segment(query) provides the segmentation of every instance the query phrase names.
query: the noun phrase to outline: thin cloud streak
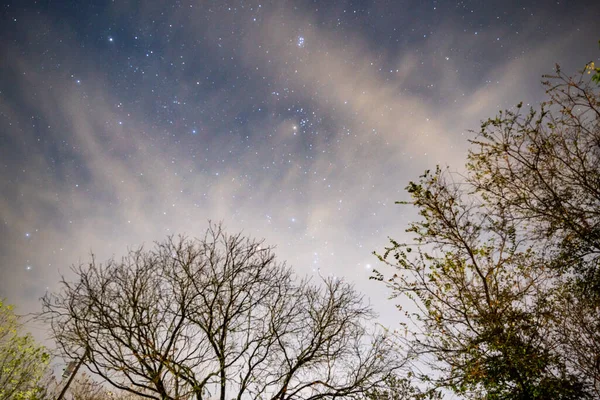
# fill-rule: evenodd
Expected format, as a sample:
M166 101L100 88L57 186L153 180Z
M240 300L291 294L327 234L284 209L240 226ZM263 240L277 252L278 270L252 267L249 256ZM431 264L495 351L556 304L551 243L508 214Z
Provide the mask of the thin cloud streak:
M202 110L195 135L170 140L174 124L154 124L152 106L162 94L149 91L151 86L136 88L141 101L123 114L122 101L109 74L97 66L102 56L78 49L77 35L50 18L42 20L28 36L63 37L56 50L64 69L39 69L45 58L35 47L25 54L3 42L4 76L14 77L15 94L0 98L1 128L11 145L1 151L4 177L0 199L2 275L0 293L26 312L39 309L38 297L57 286L59 272L69 276L69 264L85 262L91 250L102 260L125 253L126 249L174 234L201 235L208 219L223 220L230 231L240 230L278 246L277 254L300 273L342 276L352 280L372 298L386 324L393 324L397 317L379 288L368 282L369 268L377 262L370 252L385 246L387 235L402 239L406 221L415 214L392 203L407 198L402 189L425 169L441 164L461 170L468 144L466 130L477 127L480 120L523 99L534 102L540 99L539 75L552 69L551 61L567 60L567 68L579 65L594 46L582 44L587 35L575 31L532 44L535 50L511 61L501 61L477 82L468 79L469 60L445 56L458 43L469 47L488 46L495 32L469 42L465 33L449 24L430 41L418 44L401 54L392 54L384 47L375 47L359 33L344 36L320 27L313 13L282 7L261 14L262 27L254 27L252 20L218 19L201 24L190 23L208 14L206 8L162 17L172 25L183 26L177 35L205 39L210 57L233 45L233 38L218 39L217 24L237 23L235 30L246 32L231 60L255 79L227 93L215 90L196 95L196 75L178 74L171 85L174 97L191 109ZM277 114L283 103L270 93L289 89L291 104L306 104L307 119L320 118L323 129L316 135L299 129L302 118ZM226 131L225 124L211 118L225 110L231 120L253 108L264 95L268 96L261 119L247 121L244 128L250 139ZM150 6L139 11L140 27L159 12ZM159 62L148 62L145 70L163 75ZM167 46L163 57L176 59L178 52ZM79 84L68 71L83 71ZM425 65L434 50L439 63ZM395 66L391 73L378 68L390 62ZM305 39L301 48L296 42L299 34ZM219 67L228 70L224 55ZM582 56L566 58L571 50ZM109 11L121 16L122 7Z

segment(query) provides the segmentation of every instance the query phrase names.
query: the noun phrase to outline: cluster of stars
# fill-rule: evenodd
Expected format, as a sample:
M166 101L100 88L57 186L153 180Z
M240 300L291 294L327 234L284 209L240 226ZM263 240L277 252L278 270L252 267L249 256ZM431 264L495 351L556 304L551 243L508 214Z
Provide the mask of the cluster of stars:
M144 19L132 14L126 26L119 18L106 18L117 10L86 3L67 11L51 3L20 9L22 15L60 13L61 21L75 33L71 39L62 36L63 27L27 28L16 13L2 29L20 52L5 62L25 77L17 85L0 93L14 112L0 114L3 131L15 137L2 152L4 173L9 177L8 192L17 193L5 215L34 216L26 222L17 221L11 234L26 249L40 245L39 258L59 247L45 248L33 227L44 226L46 237L60 236L60 249L79 237L103 238L108 244L118 232L131 245L140 244L140 236L179 232L180 226L198 226L208 218L220 218L252 236L264 234L287 245L288 255L301 248L296 257L310 270L352 268L364 275L373 265L354 259L345 266L335 258L343 253L370 254L375 242L385 244L387 230L396 214L380 200L401 194L406 176L417 176L438 144L430 127L452 119L451 101L465 101L469 91L501 83L494 69L521 46L523 27L529 27L531 7L512 14L510 3L490 10L465 2L429 5L407 4L427 11L422 15L403 4L349 6L342 2L289 2L254 5L238 1L194 7L173 1L156 11L139 1ZM5 248L18 271L41 271L41 260L22 256L28 251ZM29 43L12 31L31 28L26 37L39 37L41 44ZM438 136L451 142L454 125ZM540 32L554 27L551 22L540 21ZM62 256L57 258L66 265L75 261ZM457 94L454 98L445 97L444 89ZM26 97L33 110L21 106ZM82 258L90 248L82 245L81 254ZM507 52L494 52L502 45ZM448 24L439 24L442 14Z

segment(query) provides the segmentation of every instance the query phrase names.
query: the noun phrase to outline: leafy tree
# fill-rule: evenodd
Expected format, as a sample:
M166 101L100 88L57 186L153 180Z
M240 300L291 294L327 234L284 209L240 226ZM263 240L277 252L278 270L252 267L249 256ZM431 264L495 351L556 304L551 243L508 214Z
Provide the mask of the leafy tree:
M101 383L93 380L92 377L85 373L80 374L82 375L77 376L69 387L67 397L68 399L77 400L102 400L110 397L108 392Z
M593 74L591 77L591 81L596 83L600 85L600 68L596 67L594 62L591 62L586 65L586 69L588 74ZM599 42L599 47L600 45L600 40Z
M164 399L210 398L231 399L313 399L357 396L378 386L401 365L391 350L392 344L384 333L371 334L368 323L375 315L352 287L340 280L326 280L320 285L296 279L289 268L277 262L271 248L239 235L228 235L218 226L211 225L202 239L170 238L149 250L139 249L131 252L120 261L109 260L106 265L98 265L93 258L89 265L74 268L75 282L63 281L62 292L44 297L44 309L53 329L54 336L67 357L77 359L88 349L83 364L116 388L147 398Z
M469 155L466 177L438 168L433 172L427 171L418 182L411 182L407 189L420 216L407 230L414 240L404 244L393 240L380 259L397 270L390 278L376 271L374 277L392 287L394 295L411 300L406 342L417 359L429 366L430 372L420 377L435 388L446 388L470 398L505 399L579 399L600 396L600 278L599 258L600 250L600 96L583 73L574 79L564 76L557 67L557 73L545 82L549 99L536 111L523 112L521 105L485 122Z
M557 65L557 73L544 83L548 89L549 101L543 103L538 112L522 113L520 104L516 112L508 111L484 123L479 137L472 142L477 148L470 153L468 166L472 172L468 182L487 202L494 205L494 213L503 212L510 223L521 229L522 236L537 245L537 249L548 249L549 256L546 261L549 267L574 274L590 295L600 290L598 259L600 252L600 170L598 166L600 154L600 100L597 89L589 85L583 73L575 79L564 76Z
M413 373L409 372L406 377L401 378L396 375L391 375L384 381L385 385L382 387L374 389L365 395L365 400L433 400L442 398L440 394L434 391L424 391L415 386L411 379Z
M18 317L14 313L12 306L5 304L4 300L0 299L0 400L26 400L34 398L38 390L36 385L46 370L49 360L49 355L44 347L37 344L31 335L22 333L22 327Z
M591 78L592 81L598 84L600 84L600 68L596 67L594 62L590 62L586 67L588 74L593 74Z

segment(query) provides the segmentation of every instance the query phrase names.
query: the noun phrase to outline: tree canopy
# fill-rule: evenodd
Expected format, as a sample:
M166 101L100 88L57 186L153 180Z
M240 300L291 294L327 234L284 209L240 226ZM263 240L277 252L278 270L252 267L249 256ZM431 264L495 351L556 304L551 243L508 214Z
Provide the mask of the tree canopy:
M5 304L4 300L0 299L0 400L25 400L34 399L39 390L37 384L43 376L46 371L50 356L44 347L36 343L31 334L23 333L19 317L15 314L12 306Z
M277 262L271 247L238 234L229 235L218 225L211 225L203 238L195 239L170 237L149 250L142 248L132 251L120 261L110 260L102 266L92 258L91 263L73 268L76 279L72 281L63 280L61 292L47 295L43 300L45 313L50 320L54 337L67 358L78 359L85 353L84 365L115 387L148 398L164 399L209 398L232 399L322 399L340 397L352 398L377 388L402 365L392 348L393 344L384 332L377 332L371 323L375 314L353 287L341 280L327 279L317 285L309 279L298 279L285 264Z
M391 277L376 271L374 277L392 288L395 297L409 300L406 336L401 339L418 362L428 366L421 378L432 390L445 389L469 398L506 399L568 399L597 398L600 394L600 98L597 85L591 84L585 71L573 78L564 75L557 66L556 74L545 77L548 99L536 110L524 110L521 104L484 122L469 152L466 175L439 168L427 172L406 188L412 199L404 203L416 206L421 218L407 227L412 239L404 243L393 240L379 258L396 269Z

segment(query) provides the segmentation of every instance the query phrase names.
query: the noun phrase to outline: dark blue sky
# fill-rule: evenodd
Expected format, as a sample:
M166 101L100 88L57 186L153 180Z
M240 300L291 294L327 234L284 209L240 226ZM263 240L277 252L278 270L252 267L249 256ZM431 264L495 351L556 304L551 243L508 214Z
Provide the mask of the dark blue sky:
M412 211L393 203L406 198L403 188L424 170L439 164L461 170L472 129L477 129L481 120L521 101L534 105L544 99L540 79L558 63L573 73L600 55L600 7L593 2L539 1L271 1L49 1L3 1L0 23L0 296L28 311L38 310L38 297L58 284L59 273L69 275L69 266L86 260L91 250L101 259L122 254L129 247L161 239L170 234L200 235L209 220L222 220L231 232L239 230L278 246L278 254L301 274L335 275L351 280L369 295L386 322L393 324L396 313L377 286L369 282L370 269L378 264L370 252L385 247L388 234L401 240Z

